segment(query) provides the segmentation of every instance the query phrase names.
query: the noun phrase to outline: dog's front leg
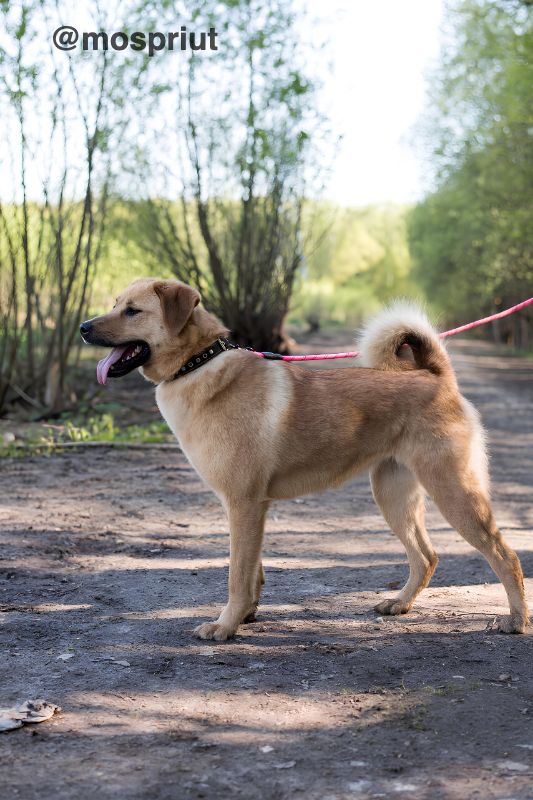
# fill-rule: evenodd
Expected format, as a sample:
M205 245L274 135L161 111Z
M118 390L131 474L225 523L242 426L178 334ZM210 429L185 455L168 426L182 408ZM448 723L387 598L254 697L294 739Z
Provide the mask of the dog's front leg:
M199 625L194 632L200 638L222 641L232 637L241 623L256 610L258 599L258 589L261 566L261 551L265 519L269 503L246 500L226 500L230 530L229 598L227 604L216 621Z

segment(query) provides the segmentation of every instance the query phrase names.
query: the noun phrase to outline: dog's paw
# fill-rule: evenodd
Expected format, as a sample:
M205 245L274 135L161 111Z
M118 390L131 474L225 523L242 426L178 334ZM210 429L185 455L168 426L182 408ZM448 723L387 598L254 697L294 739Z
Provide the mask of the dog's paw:
M521 615L507 615L496 619L495 630L502 633L511 634L525 634L528 623Z
M194 630L194 635L201 639L207 640L225 641L230 638L235 634L235 630L230 629L223 625L217 622L211 623L204 623L198 626Z
M380 614L387 615L399 615L407 613L411 607L408 603L403 602L399 602L394 599L386 600L378 604L373 609Z

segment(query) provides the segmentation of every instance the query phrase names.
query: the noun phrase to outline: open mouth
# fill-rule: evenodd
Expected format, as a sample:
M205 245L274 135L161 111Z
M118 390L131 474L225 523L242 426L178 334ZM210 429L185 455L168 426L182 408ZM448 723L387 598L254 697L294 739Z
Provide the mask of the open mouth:
M106 382L108 377L121 377L146 363L150 357L150 346L141 340L114 347L106 357L98 362L97 369L97 380L103 386Z

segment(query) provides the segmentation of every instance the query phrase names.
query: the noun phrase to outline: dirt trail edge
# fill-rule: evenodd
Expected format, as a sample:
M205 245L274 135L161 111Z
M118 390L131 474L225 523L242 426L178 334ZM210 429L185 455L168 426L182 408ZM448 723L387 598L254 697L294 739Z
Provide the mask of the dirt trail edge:
M337 491L273 506L265 546L266 585L257 623L243 626L233 643L195 641L190 631L200 621L214 617L226 594L228 536L221 508L178 451L89 449L46 458L4 459L0 464L0 707L42 697L63 710L49 721L0 735L0 796L5 797L70 799L306 798L328 800L347 798L533 798L533 680L531 635L508 637L486 630L488 622L506 609L505 593L488 566L429 506L428 529L441 560L436 575L409 616L377 619L371 607L401 584L407 575L406 556L376 510L365 475ZM526 575L533 576L533 362L503 357L488 346L455 342L452 350L464 392L479 408L489 432L496 516L509 542L519 552ZM531 603L533 579L526 579Z

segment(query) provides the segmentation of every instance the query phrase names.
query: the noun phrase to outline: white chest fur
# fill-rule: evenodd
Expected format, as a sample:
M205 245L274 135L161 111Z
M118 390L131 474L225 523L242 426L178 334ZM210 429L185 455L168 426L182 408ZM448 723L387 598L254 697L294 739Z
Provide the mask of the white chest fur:
M237 378L240 368L236 363L237 372L227 368L227 359L235 358L232 353L224 354L190 375L159 386L156 391L156 400L162 415L178 440L183 451L202 479L219 495L225 495L228 489L228 482L245 490L250 482L266 485L275 467L278 450L276 446L285 412L290 402L290 390L284 369L277 364L262 365L261 378L256 387L257 402L253 402L253 395L250 390L255 376L245 383Z

